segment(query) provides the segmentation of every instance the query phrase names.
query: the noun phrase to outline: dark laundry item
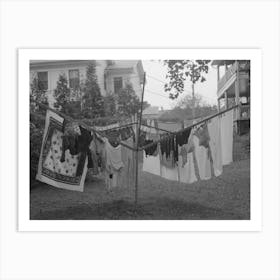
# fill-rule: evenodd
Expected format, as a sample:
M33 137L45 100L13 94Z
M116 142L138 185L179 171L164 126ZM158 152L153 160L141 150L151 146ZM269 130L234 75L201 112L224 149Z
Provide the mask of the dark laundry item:
M179 131L176 135L176 141L179 146L183 146L183 145L188 143L188 140L191 132L191 128L181 131Z
M166 155L165 156L167 160L168 159L171 157L172 157L172 161L176 162L177 160L178 162L178 145L176 139L176 135L169 135L167 138L165 134L160 141L160 148L162 156Z
M70 124L64 121L63 128L64 135L62 137L62 153L60 161L63 162L65 161L65 152L68 148L69 150L71 155L77 155L80 153L79 161L76 174L78 176L82 175L83 170L84 166L84 162L87 155L88 157L88 167L91 168L93 167L93 163L90 154L89 146L92 139L91 133L87 130L80 126L79 127L80 136L78 133L73 133L73 129ZM75 128L76 130L77 132L77 128Z
M87 167L89 168L93 168L94 166L94 165L91 152L88 148L87 154L88 158L88 163Z
M90 131L87 130L80 126L81 135L78 136L78 151L80 154L80 156L78 164L77 171L76 175L78 176L82 175L84 167L84 163L87 156L90 155L90 151L89 146L93 138L90 132ZM88 157L91 158L91 157L92 156ZM90 163L91 165L92 163L92 162ZM88 161L90 162L90 160Z
M178 160L178 145L176 135L172 136L172 146L174 161L177 162Z
M140 133L139 140L139 146L141 147L145 145L146 137L146 132L141 131Z
M62 153L60 161L63 162L65 161L65 152L68 148L69 149L71 156L79 154L78 153L78 137L79 135L72 122L69 122L65 120L63 122L62 132L63 130L62 143Z
M159 145L155 142L154 144L149 147L145 149L146 156L155 156L157 151L157 146ZM146 145L153 143L153 140L146 140L145 142L145 146Z
M128 127L120 129L120 132L121 140L124 141L128 139L133 136L133 135L131 127Z
M160 148L162 156L163 155L165 154L166 156L166 158L169 152L168 149L169 151L168 144L168 137L166 137L167 135L165 134L163 135L161 135L160 144Z

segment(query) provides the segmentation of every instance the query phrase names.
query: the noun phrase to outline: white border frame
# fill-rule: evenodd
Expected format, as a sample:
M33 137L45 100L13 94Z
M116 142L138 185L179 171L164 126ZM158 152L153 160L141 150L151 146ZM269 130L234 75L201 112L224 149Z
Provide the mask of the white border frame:
M77 231L77 227L80 231L200 231L261 231L262 227L262 159L261 157L262 141L262 55L260 49L18 49L18 94L19 102L18 125L18 133L19 137L18 144L19 158L18 167L19 173L18 182L18 231ZM202 220L164 221L154 220L134 221L114 220L107 221L101 220L97 221L67 220L60 221L46 220L30 220L29 217L30 206L29 165L26 164L26 159L29 158L29 61L38 59L53 60L97 59L141 59L143 60L154 59L224 59L251 60L251 90L252 94L251 111L251 220L225 220L218 221Z

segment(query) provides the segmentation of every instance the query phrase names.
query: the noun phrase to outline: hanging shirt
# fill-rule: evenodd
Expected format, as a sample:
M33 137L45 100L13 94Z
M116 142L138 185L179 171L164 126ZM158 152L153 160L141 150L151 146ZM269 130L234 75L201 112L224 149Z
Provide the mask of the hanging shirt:
M233 149L233 110L230 110L221 116L220 120L221 132L221 137L222 157L222 161L223 165L225 165L229 164L233 161L232 157Z
M145 145L152 144L152 143L154 144L147 148L145 148L145 155L148 156L156 156L158 151L158 143L154 143L153 142L152 140L146 140L145 143Z
M104 138L105 148L106 157L105 166L106 166L105 171L105 183L108 189L112 188L117 187L118 179L121 170L124 166L121 156L121 145L119 145L115 147L112 146L107 138Z
M161 176L160 167L160 156L158 152L156 156L150 156L146 157L146 156L143 152L143 171L151 173L155 175Z
M191 128L190 128L188 129L187 129L183 131L177 133L176 136L176 141L179 146L183 146L183 145L188 143L189 135L190 137Z
M91 175L98 175L99 171L98 166L98 156L97 147L97 143L95 143L99 140L97 140L95 135L93 135L93 139L90 144L89 149L90 149L91 155L93 166L91 170L89 171L93 174Z
M121 169L124 166L121 157L121 145L114 147L110 144L107 138L104 138L106 154L106 168L111 169L113 168L114 169L117 171Z
M134 158L134 151L122 145L121 146L121 159L124 165L120 170L119 175L117 178L117 184L119 187L130 188L134 186L135 167ZM134 146L134 141L133 137L132 137L122 142L133 148Z
M213 164L213 168L215 176L217 176L221 175L223 170L222 161L222 153L221 140L220 119L219 117L215 117L209 121L207 125L209 133L210 139L209 143L210 147Z

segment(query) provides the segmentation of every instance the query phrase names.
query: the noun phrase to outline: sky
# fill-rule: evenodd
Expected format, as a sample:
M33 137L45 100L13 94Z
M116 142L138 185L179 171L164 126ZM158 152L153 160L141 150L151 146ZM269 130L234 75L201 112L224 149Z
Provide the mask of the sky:
M167 70L166 66L164 66L162 62L155 60L142 60L143 66L146 73L146 83L144 95L144 100L148 102L153 106L163 107L163 109L169 109L173 108L176 104L176 100L174 101L168 98L169 94L164 91L164 83L166 80L165 75L166 77ZM210 65L208 74L205 75L206 79L205 83L197 83L195 86L195 92L203 96L204 101L212 105L217 105L217 75L216 71L218 71L211 66ZM191 83L186 81L184 94L181 96L187 95L191 95Z

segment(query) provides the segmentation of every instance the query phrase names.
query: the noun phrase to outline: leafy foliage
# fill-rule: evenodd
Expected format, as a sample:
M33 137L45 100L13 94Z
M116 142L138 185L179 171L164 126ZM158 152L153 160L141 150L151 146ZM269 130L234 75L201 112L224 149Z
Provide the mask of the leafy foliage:
M130 117L134 115L140 111L141 107L141 102L139 98L137 96L135 92L131 83L127 83L125 87L121 90L117 97L117 114L120 116L126 117ZM143 102L143 110L149 106L148 102Z
M66 113L66 105L69 103L70 99L70 89L68 86L68 82L66 77L62 74L60 74L57 82L57 86L55 90L54 91L54 96L56 100L55 104L54 102L54 107L60 111L61 112Z
M166 78L170 81L165 84L165 91L169 93L169 97L172 99L177 99L180 94L184 92L184 84L187 79L189 79L193 85L198 82L203 83L206 79L204 74L208 74L210 60L165 60L163 64L167 66L168 75L167 73Z
M43 104L48 105L48 100L46 92L41 86L39 81L37 77L34 77L30 85L30 112L41 112L41 111L45 112L45 110L38 106L34 101L36 101Z
M87 66L85 85L83 89L83 117L88 118L94 118L103 117L104 115L104 100L102 96L101 95L100 89L98 84L98 80L96 72L96 63L97 62L93 61Z
M37 77L34 77L30 85L30 143L30 178L32 183L35 179L37 171L39 159L44 130L44 117L41 117L47 112L33 101L36 101L46 105L48 105L48 101L46 91L41 87Z
M193 119L192 110L194 107L196 111L196 118L199 118L208 116L217 113L217 106L206 103L201 95L196 94L196 95L193 99L190 95L185 96L179 100L178 101L175 107L171 110L166 112L161 115L160 120L169 121L176 121L191 120Z
M116 101L117 103L116 97L112 94L110 94L104 97L104 106L105 116L115 116L116 114Z

